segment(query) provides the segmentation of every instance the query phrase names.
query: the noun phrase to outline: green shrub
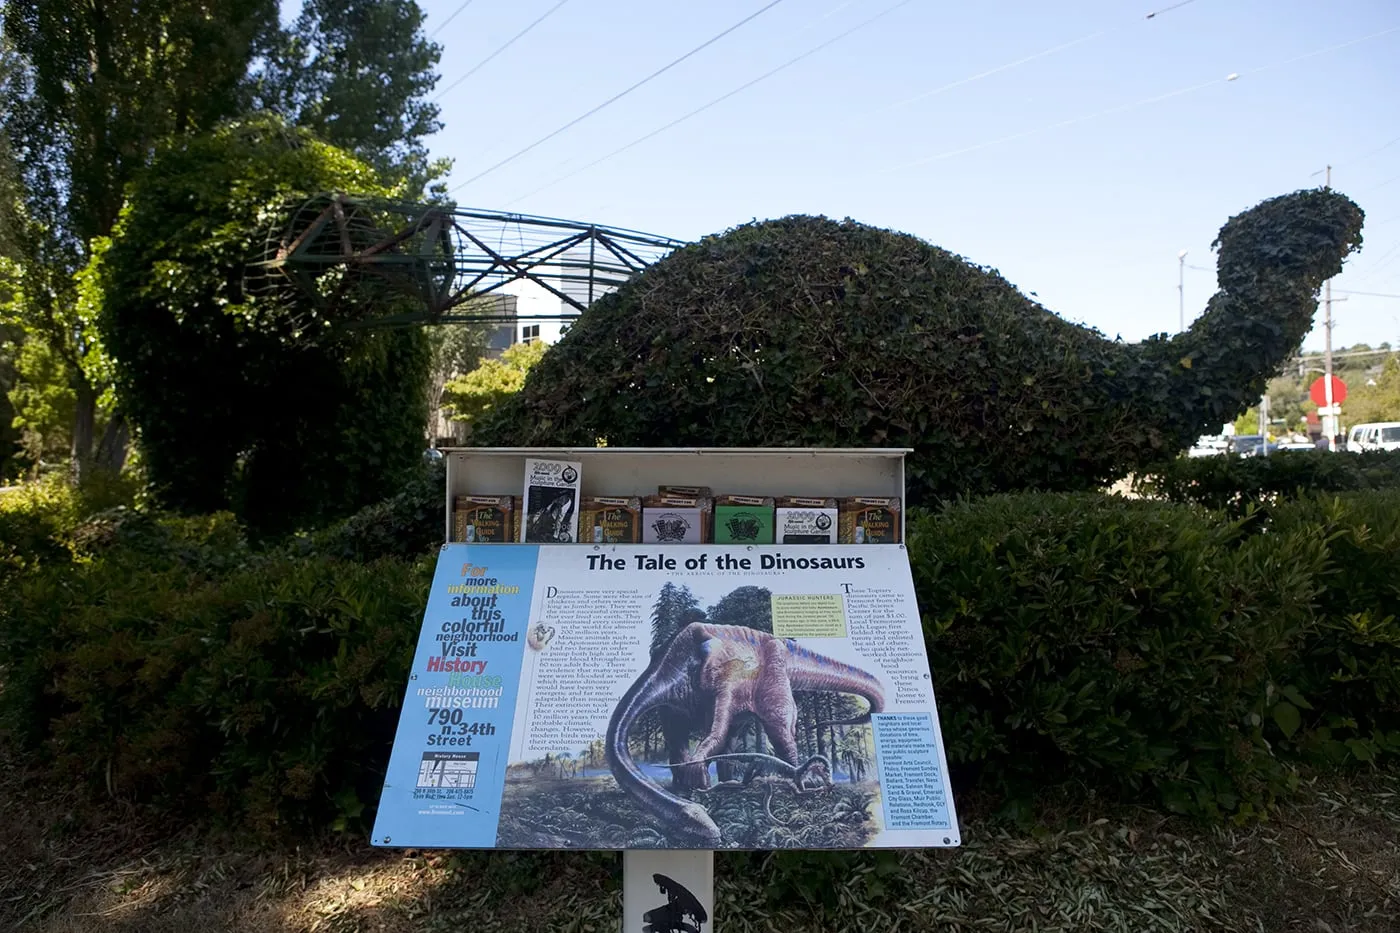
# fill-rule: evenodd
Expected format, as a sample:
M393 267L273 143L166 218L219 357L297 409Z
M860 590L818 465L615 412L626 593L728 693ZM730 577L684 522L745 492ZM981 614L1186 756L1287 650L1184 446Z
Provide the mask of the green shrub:
M0 583L20 572L54 562L65 563L72 559L73 533L83 519L97 511L127 507L133 500L137 491L137 480L95 472L81 487L75 486L62 475L52 474L20 486L0 495Z
M1269 525L1229 519L1199 506L1081 494L1018 494L957 503L937 512L911 511L909 549L956 787L1001 793L1015 809L1040 788L1068 782L1206 818L1249 817L1290 789L1298 755L1350 764L1400 752L1400 489L1299 498L1273 507ZM209 814L261 828L363 825L377 801L441 535L442 469L437 465L395 499L273 552L252 549L232 515L180 517L114 508L67 527L80 510L60 486L27 490L30 509L0 508L0 523L18 514L49 524L34 540L57 543L55 555L24 565L0 601L0 721L59 776L182 814ZM834 855L818 862L772 863L774 896L816 896L849 861ZM887 882L878 863L856 860L873 885Z
M362 561L391 557L414 559L437 549L445 541L445 462L428 465L417 477L403 485L394 496L370 506L324 530L297 538L288 545L293 553L326 555L347 560Z
M1310 492L1341 492L1365 489L1400 489L1400 452L1371 451L1359 454L1340 455L1325 451L1280 451L1268 456L1180 458L1152 467L1137 478L1135 489L1146 494L1178 502L1190 502L1240 515L1254 506L1267 505Z
M0 494L0 582L20 572L53 561L64 561L71 557L62 540L63 532L71 525L76 508L76 497L70 485L57 477L47 477L42 480L26 484L13 491Z
M0 715L61 775L178 813L208 813L263 829L355 824L378 796L430 579L430 564L386 560L361 565L322 557L250 556L238 567L190 558L167 540L144 549L133 545L107 547L81 565L29 574L0 612ZM210 538L229 533L214 521ZM170 556L163 562L145 556L155 550Z
M1022 801L1038 786L1072 779L1135 799L1155 796L1171 810L1207 816L1254 813L1290 787L1293 774L1274 754L1269 741L1273 706L1282 700L1278 679L1311 620L1311 599L1326 557L1323 542L1307 531L1252 536L1198 508L1082 494L1001 496L952 506L940 513L915 517L910 529L910 553L935 680L948 756L962 778Z
M1400 489L1332 496L1309 496L1274 510L1271 533L1311 535L1326 543L1327 559L1316 619L1297 655L1295 671L1286 679L1299 690L1297 720L1305 726L1299 742L1335 761L1372 761L1383 755L1400 755Z

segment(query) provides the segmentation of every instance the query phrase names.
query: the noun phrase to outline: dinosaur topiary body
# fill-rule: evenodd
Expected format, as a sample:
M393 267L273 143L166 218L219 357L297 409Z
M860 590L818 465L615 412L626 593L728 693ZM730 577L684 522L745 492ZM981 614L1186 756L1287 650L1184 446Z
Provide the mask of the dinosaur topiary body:
M913 448L906 475L912 501L1013 489L1076 489L1097 486L1184 448L1204 430L1232 419L1252 402L1311 327L1318 289L1360 242L1361 210L1330 190L1312 190L1273 199L1229 220L1218 238L1220 290L1188 333L1128 345L1062 319L1025 297L999 275L913 237L855 223L801 216L745 225L678 250L590 308L531 372L522 390L475 431L473 443L488 445L592 445L600 437L615 446L885 446Z

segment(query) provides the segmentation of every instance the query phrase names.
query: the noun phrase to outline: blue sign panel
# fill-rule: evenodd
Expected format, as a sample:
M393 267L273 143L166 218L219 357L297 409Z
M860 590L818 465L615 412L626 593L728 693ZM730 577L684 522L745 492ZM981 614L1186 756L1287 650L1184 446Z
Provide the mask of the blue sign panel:
M537 560L537 547L455 544L443 548L435 573L372 838L373 844L477 848L495 845Z

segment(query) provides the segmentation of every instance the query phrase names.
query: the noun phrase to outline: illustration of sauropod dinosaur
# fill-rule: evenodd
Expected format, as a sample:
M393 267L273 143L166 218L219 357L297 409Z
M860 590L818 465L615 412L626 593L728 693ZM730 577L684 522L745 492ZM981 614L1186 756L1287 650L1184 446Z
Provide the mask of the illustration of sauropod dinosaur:
M748 787L763 768L771 769L791 781L797 793L808 794L822 788L830 788L834 786L831 776L831 763L827 757L819 754L811 757L800 766L794 766L783 760L767 754L755 752L735 752L709 756L703 762L727 759L747 759L755 761L755 765L744 779L719 781L714 786L698 789L706 793L724 787ZM818 787L808 786L808 778L815 778L819 783Z
M797 705L793 691L850 693L864 698L870 707L865 715L832 724L857 724L884 709L884 692L879 682L868 673L801 647L796 641L742 626L691 623L680 630L624 695L612 713L605 742L606 756L617 784L688 843L700 848L717 847L721 841L720 831L703 806L675 795L644 777L631 755L627 738L632 725L649 710L666 707L684 715L695 729L708 731L683 766L704 770L704 762L727 740L731 724L739 714L750 713L758 718L779 757L794 769L800 765L796 737Z

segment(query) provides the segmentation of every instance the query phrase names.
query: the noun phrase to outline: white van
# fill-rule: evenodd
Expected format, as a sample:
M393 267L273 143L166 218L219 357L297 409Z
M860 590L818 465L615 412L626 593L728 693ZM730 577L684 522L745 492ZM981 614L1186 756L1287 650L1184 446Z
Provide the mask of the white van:
M1346 450L1350 452L1358 452L1370 450L1400 450L1400 422L1384 422L1359 424L1352 427L1346 441Z

